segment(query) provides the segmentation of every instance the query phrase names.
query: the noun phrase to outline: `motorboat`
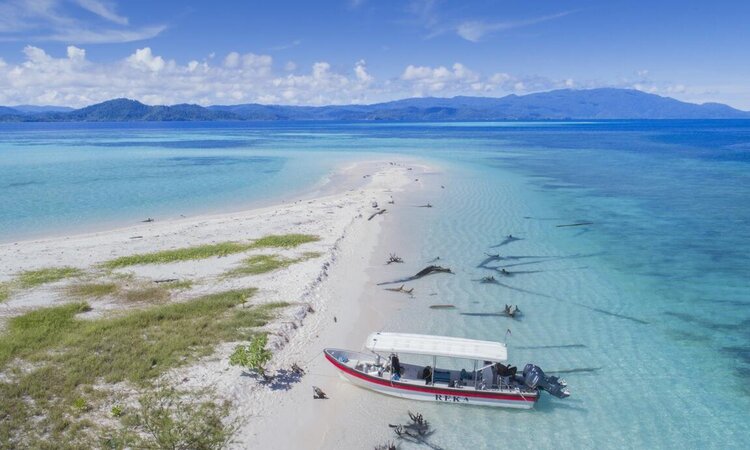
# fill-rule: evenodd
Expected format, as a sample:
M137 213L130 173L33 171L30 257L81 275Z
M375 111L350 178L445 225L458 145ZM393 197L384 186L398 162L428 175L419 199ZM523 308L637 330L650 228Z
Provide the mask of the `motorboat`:
M325 358L338 369L340 375L354 384L383 394L414 400L526 409L533 408L543 390L558 398L564 398L570 396L564 381L554 376L546 376L540 367L528 363L520 374L515 367L503 364L507 359L507 348L505 343L452 337L402 333L377 332L369 335L365 344L366 352L328 348L324 349ZM431 358L432 365L403 362L402 358L417 357L423 360ZM437 360L446 360L448 368L440 368ZM467 361L472 367L455 368Z

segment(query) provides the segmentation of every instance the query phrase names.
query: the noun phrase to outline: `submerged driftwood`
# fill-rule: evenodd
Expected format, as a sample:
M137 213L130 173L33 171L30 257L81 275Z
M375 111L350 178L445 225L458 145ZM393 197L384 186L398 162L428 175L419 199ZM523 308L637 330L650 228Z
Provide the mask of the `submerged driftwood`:
M511 234L510 234L500 243L492 246L489 248L495 248L500 247L519 240L523 240L523 238L520 238L516 237Z
M386 442L386 443L374 446L374 450L397 450L397 446L392 442Z
M386 290L394 292L399 292L404 293L410 295L412 295L414 288L409 289L405 289L405 286L402 284L400 287L396 288L386 288Z
M435 273L453 273L451 269L440 266L434 265L430 265L423 269L410 278L417 279Z
M474 312L460 313L461 315L473 317L507 317L511 318L516 319L520 317L522 313L517 305L507 305L506 303L504 310L501 312Z
M557 225L555 226L558 227L573 227L580 226L591 225L594 223L592 222L579 222L577 223Z
M441 266L433 265L429 265L414 275L409 277L397 280L386 282L378 283L378 285L392 284L397 283L401 283L415 280L426 276L435 273L448 273L453 274L452 270Z
M507 316L513 318L522 314L520 309L519 309L517 305L510 305L506 304L505 307L504 311Z
M495 276L486 276L478 280L480 283L485 284L496 284L499 282L493 277Z
M404 424L389 424L389 427L393 429L398 438L412 443L425 445L433 449L440 449L440 447L428 442L427 438L431 436L435 430L431 428L429 422L419 413L414 414L409 411L408 414L411 422Z
M437 304L433 305L430 305L429 308L432 309L454 309L456 308L455 305L449 304Z
M375 217L379 215L383 214L388 210L384 209L381 209L379 210L368 217L368 221L372 220Z

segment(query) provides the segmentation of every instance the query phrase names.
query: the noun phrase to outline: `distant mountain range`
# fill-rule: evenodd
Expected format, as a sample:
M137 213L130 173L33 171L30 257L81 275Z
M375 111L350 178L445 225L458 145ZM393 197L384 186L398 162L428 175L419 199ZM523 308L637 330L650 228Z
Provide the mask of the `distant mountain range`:
M511 95L499 98L483 97L413 98L367 105L295 106L253 104L202 106L190 104L181 104L170 106L149 106L134 100L116 99L78 109L37 106L0 107L0 121L11 122L121 122L144 121L232 121L255 120L357 120L430 121L503 120L534 120L615 119L729 119L750 118L750 113L717 103L692 104L635 90L608 88L585 90L558 90L521 96Z

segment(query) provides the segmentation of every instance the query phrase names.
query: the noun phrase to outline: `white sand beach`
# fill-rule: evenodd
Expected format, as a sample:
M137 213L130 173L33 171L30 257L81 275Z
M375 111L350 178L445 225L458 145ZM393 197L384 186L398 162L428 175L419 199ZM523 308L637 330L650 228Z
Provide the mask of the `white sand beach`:
M233 401L233 416L241 419L243 425L235 437L236 448L321 448L330 444L329 428L336 414L342 414L347 396L320 353L325 346L346 346L357 348L401 299L392 296L374 301L383 290L374 290L367 272L376 258L382 266L390 250L382 245L384 223L394 225L401 193L424 188L418 177L432 169L421 163L405 160L359 162L339 169L318 192L276 205L235 213L157 221L107 231L4 244L0 245L0 282L8 282L17 273L44 268L69 266L83 270L78 280L123 278L126 283L147 284L166 279L191 282L190 288L173 292L170 301L187 301L198 296L240 288L258 288L250 303L289 302L266 328L274 356L267 370L278 378L269 386L227 363L236 342L220 344L213 356L165 374L165 381L184 388L214 388L218 395ZM303 252L316 252L321 255L269 273L240 277L220 276L244 259L248 253L161 264L136 265L103 272L97 265L116 257L230 241L240 241L287 233L302 233L318 236L321 240L285 250L273 249L273 253L292 259ZM10 318L38 308L72 302L67 286L74 281L67 279L15 292L0 305L0 328ZM110 296L87 299L92 308L83 317L102 317L138 306ZM336 401L313 401L311 385L322 385ZM284 376L294 362L308 371L301 380ZM386 213L369 218L382 208ZM252 253L272 253L266 249ZM288 432L294 422L295 432Z

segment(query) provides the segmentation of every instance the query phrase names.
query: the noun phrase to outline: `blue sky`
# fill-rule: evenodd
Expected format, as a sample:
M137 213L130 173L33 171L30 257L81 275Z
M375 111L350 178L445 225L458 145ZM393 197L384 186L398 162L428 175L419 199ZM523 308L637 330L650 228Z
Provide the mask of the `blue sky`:
M750 110L750 1L623 1L619 0L495 1L403 0L273 1L1 0L0 5L0 104L59 104L79 106L123 95L150 103L196 102L203 104L260 102L297 104L366 103L413 96L508 95L569 87L582 88L609 86L633 88L694 102L717 101Z

